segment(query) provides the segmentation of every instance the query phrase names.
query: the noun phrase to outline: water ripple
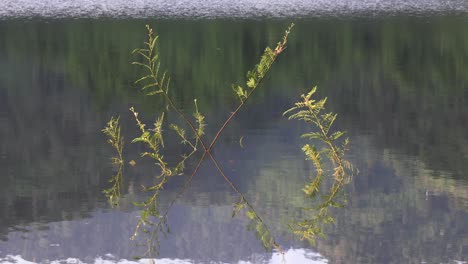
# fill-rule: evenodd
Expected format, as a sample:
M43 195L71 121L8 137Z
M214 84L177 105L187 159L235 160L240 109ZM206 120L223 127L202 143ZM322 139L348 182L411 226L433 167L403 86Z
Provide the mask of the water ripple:
M244 0L233 1L229 0L135 0L131 1L123 0L4 0L0 2L0 18L33 17L59 18L64 17L130 17L191 18L211 18L228 17L239 18L284 17L301 17L339 15L361 15L396 14L408 13L412 14L449 13L468 13L468 1L462 0L335 0Z

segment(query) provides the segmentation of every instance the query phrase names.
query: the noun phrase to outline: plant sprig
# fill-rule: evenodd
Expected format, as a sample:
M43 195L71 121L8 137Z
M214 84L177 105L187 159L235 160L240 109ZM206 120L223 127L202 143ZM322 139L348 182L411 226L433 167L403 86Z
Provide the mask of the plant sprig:
M314 125L319 130L312 132L306 133L301 136L304 138L314 140L324 143L324 147L319 149L313 144L305 144L302 149L306 156L306 159L311 160L314 166L316 173L309 183L305 185L303 190L308 198L315 199L317 194L320 193L322 184L324 179L324 156L331 164L333 173L331 175L333 182L332 186L326 193L322 195L317 206L307 210L314 215L308 219L297 221L290 226L294 233L314 244L314 242L317 236L324 236L323 227L328 224L336 223L330 212L330 208L335 207L342 207L347 201L345 196L343 187L350 182L355 171L353 165L348 161L344 157L348 149L349 138L345 138L341 143L338 142L346 132L340 131L331 132L332 126L337 117L336 113L325 111L325 105L327 98L316 100L312 98L318 88L314 86L309 93L305 95L301 95L302 100L295 103L293 107L285 111L283 115L289 115L288 119L298 119ZM339 194L343 194L342 200L337 201Z
M166 235L169 229L167 225L167 214L160 214L159 198L160 192L164 188L170 177L183 174L185 167L185 162L197 152L197 148L205 129L204 117L199 111L195 101L195 111L193 115L196 123L199 127L195 127L189 119L175 105L172 99L169 95L169 91L171 76L165 71L161 71L161 64L159 54L157 48L158 36L154 35L152 28L147 25L148 38L145 43L145 48L137 49L133 50L132 54L138 54L143 58L143 62L137 61L131 63L143 68L146 73L134 83L142 85L141 90L145 92L147 96L156 95L162 95L168 105L167 109L175 110L195 134L189 137L184 129L175 124L168 124L164 120L164 112L157 118L152 129L147 129L145 124L138 118L138 114L133 107L129 109L133 114L141 133L141 135L133 140L132 143L140 142L147 146L148 151L141 153L141 157L148 157L154 160L156 165L160 168L161 172L157 177L158 182L152 186L143 188L143 190L153 192L145 202L135 204L143 208L134 234L133 239L137 236L141 229L145 234L151 231L145 226L153 226L156 232L152 233L148 242L152 246L148 248L148 253L154 253L158 254L159 243L159 233ZM190 150L186 153L181 155L181 159L174 166L170 166L163 155L164 143L164 132L172 131L180 138L183 145L189 146Z
M112 158L112 164L118 167L117 171L114 176L109 179L109 182L112 183L112 186L104 190L103 191L109 202L113 207L119 205L121 194L121 189L123 182L123 166L124 162L123 157L123 152L124 140L122 135L121 137L121 129L119 121L119 117L117 118L111 117L110 121L108 122L106 126L102 131L108 138L108 143L113 147L116 152L116 156Z

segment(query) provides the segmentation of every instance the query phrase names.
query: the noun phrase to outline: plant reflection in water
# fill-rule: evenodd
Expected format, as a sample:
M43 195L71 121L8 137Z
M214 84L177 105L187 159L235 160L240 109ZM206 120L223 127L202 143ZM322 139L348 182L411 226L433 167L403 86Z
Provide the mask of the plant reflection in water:
M269 228L251 204L225 173L211 152L219 137L230 122L243 107L254 91L259 87L277 58L286 48L288 37L294 25L292 23L274 49L267 47L254 69L248 72L245 87L241 85L233 85L233 89L240 102L237 107L224 122L209 145L203 140L205 124L205 118L199 111L196 99L194 101L194 112L192 117L187 116L174 102L169 93L171 79L166 71L161 71L158 49L158 36L154 35L153 30L147 25L148 37L144 48L132 51L143 59L132 63L140 67L147 73L135 82L142 85L142 90L149 96L161 96L166 104L166 109L159 115L151 129L138 118L139 114L134 108L130 108L141 134L131 143L143 143L147 150L140 155L149 158L161 169L155 185L142 188L151 194L148 199L135 205L142 209L132 240L136 238L140 232L146 234L145 245L148 251L141 257L149 257L159 254L160 236L165 236L171 231L168 225L168 213L176 201L185 191L207 157L212 161L221 176L240 197L239 201L233 205L232 217L243 215L249 220L248 229L253 231L268 252L273 249L284 255L284 251L277 242ZM304 134L303 137L321 141L325 146L319 150L313 145L306 144L303 148L307 158L313 162L317 174L303 189L306 195L314 201L321 189L325 171L322 156L328 157L332 167L334 182L317 206L302 209L310 215L310 219L297 220L290 226L293 232L302 238L313 242L317 235L323 235L322 225L335 222L328 208L333 207L341 207L346 203L346 199L338 200L344 193L343 186L349 182L354 171L352 165L344 159L349 140L345 139L339 148L337 144L344 132L338 131L331 133L331 127L337 115L332 113L323 113L326 99L316 101L310 98L316 91L315 87L309 94L302 96L303 101L296 103L294 107L285 112L292 119L299 119L315 125L320 131ZM123 178L122 171L124 162L122 157L123 139L120 134L119 118L112 118L103 132L109 137L109 142L117 152L117 157L113 158L113 163L120 169L110 181L113 185L104 192L112 206L118 205ZM184 174L186 161L197 153L200 148L203 152L197 165L175 197L163 211L159 203L159 195L171 177ZM185 151L178 162L168 162L162 153L165 146L164 136L171 130L181 141ZM185 125L170 124L164 119L165 113L172 110L176 112Z

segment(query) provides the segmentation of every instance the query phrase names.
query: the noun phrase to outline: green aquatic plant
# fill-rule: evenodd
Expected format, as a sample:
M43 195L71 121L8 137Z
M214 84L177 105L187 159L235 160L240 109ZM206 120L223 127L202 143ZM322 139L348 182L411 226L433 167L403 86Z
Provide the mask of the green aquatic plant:
M148 96L161 95L165 100L167 104L167 108L176 111L186 124L190 126L194 135L190 136L186 133L185 129L173 123L167 124L164 120L165 111L161 113L154 123L153 128L149 128L139 119L138 114L133 107L130 108L141 134L138 138L133 139L132 143L141 143L146 146L147 151L141 153L142 157L150 157L160 169L160 174L156 177L158 182L152 186L148 187L144 187L144 191L152 193L146 201L134 204L142 208L139 220L134 234L133 239L137 236L139 231L146 233L150 233L149 227L153 227L156 232L153 232L147 241L148 249L148 255L152 252L158 253L158 249L160 244L159 235L160 231L164 236L170 231L167 222L167 214L160 214L159 196L162 189L164 188L170 177L182 174L185 168L185 164L186 160L196 153L198 144L201 140L200 136L204 134L205 123L204 116L200 113L195 98L195 110L193 114L197 127L195 127L186 115L176 107L172 99L169 95L170 79L166 71L160 72L161 65L157 48L157 44L158 36L155 36L152 29L147 24L148 40L144 43L146 48L139 49L135 49L132 53L140 55L143 59L143 62L133 62L133 64L142 67L147 74L135 81L135 84L143 84L141 88ZM174 166L170 166L163 155L164 143L163 127L167 127L175 133L181 140L182 144L189 146L190 150L186 153L182 154L180 159Z
M330 208L337 207L342 207L347 203L343 187L350 182L355 171L353 165L344 158L348 148L350 138L346 138L340 142L345 132L341 131L336 131L332 132L332 126L337 117L336 113L325 111L325 105L327 98L316 100L312 98L318 88L314 87L309 93L301 96L302 101L296 102L293 107L285 111L283 115L289 115L288 119L298 119L314 125L318 131L309 132L302 135L303 139L316 140L322 145L320 149L314 144L305 144L302 149L305 154L307 159L312 161L316 172L315 176L311 180L303 189L304 193L315 202L318 201L316 205L310 208L305 208L305 211L311 213L311 217L304 220L297 221L290 226L294 233L314 244L314 242L317 236L324 236L323 227L328 224L336 223L330 212ZM325 165L327 159L332 172L330 175L333 183L329 189L317 199L317 195L321 192L324 179Z
M150 27L146 26L148 33L148 38L144 48L136 49L131 53L139 55L143 59L132 63L142 68L146 73L134 83L142 85L141 89L149 96L163 96L167 108L156 119L152 128L147 128L147 125L140 120L138 113L133 107L129 109L133 114L141 135L133 140L132 143L140 143L146 146L146 151L142 152L140 156L152 159L160 170L160 174L156 177L157 183L152 186L144 187L144 191L151 193L145 201L134 204L142 209L133 238L137 237L140 231L149 235L145 243L148 249L145 255L149 257L153 253L159 254L160 235L167 235L170 231L167 221L167 216L171 207L187 188L207 156L211 159L221 176L228 182L232 189L241 196L241 203L236 206L247 207L246 215L250 220L250 225L267 249L275 248L280 251L282 250L274 240L268 228L254 209L225 173L211 152L215 144L226 127L260 85L278 56L286 49L287 39L293 26L293 23L285 32L283 38L279 41L274 49L267 47L261 57L260 61L247 75L246 89L238 85L235 91L241 102L221 126L209 146L200 138L205 134L204 130L206 126L205 118L198 109L197 100L194 98L194 108L193 119L188 117L183 111L176 106L169 93L170 83L171 78L167 72L161 70L161 65L157 48L158 38ZM203 153L198 163L177 195L162 213L159 201L159 195L171 177L185 174L185 162L197 152L201 144ZM188 146L188 150L175 165L166 160L163 153L165 145L164 136L171 130L180 138L183 145ZM175 111L189 129L190 134L182 127L176 124L165 121L164 116L170 110Z
M157 96L162 97L166 107L155 119L153 126L150 128L140 119L139 114L132 106L130 109L141 134L131 142L142 144L146 150L141 153L141 158L150 158L159 169L159 174L155 178L156 183L151 186L146 186L142 189L149 194L145 201L133 204L141 208L141 213L132 239L136 239L141 231L149 236L144 244L148 247L145 256L159 253L161 235L166 236L170 231L167 221L168 213L175 202L185 191L207 157L212 161L219 173L230 186L240 197L240 201L233 205L232 218L242 213L248 220L248 230L253 231L267 250L275 249L279 252L283 252L265 222L246 198L233 183L223 170L211 152L220 136L231 121L242 108L253 93L261 84L278 57L286 48L288 38L294 23L285 32L283 38L279 41L274 49L267 47L264 51L259 62L252 70L248 71L245 85L233 85L233 89L240 102L220 127L208 146L202 138L205 134L206 121L204 115L199 111L196 98L194 101L194 110L191 117L178 108L171 97L169 91L171 78L167 72L162 70L158 49L158 37L154 35L153 30L147 25L148 37L144 48L136 49L131 53L139 55L142 61L136 61L132 63L142 68L145 73L135 83L141 85L141 89L147 96ZM316 102L311 98L315 91L315 87L308 95L303 96L304 101L298 103L284 114L290 114L290 119L299 119L313 123L319 128L320 132L310 132L302 137L319 139L327 145L319 152L314 145L305 145L303 149L309 159L313 161L317 172L316 176L304 189L307 195L312 198L319 192L322 182L324 169L321 156L326 153L334 167L334 175L335 182L328 193L318 207L319 212L314 219L295 223L294 232L305 238L312 238L321 232L315 223L334 221L329 213L328 206L338 206L336 198L343 185L349 180L347 172L353 167L343 158L348 142L347 138L342 146L337 147L335 143L344 133L338 131L330 134L330 129L336 117L333 113L322 113L326 99ZM186 174L185 162L196 154L199 150L203 151L195 168L177 194L163 210L160 204L160 193L173 176ZM164 151L166 144L175 144L165 140L170 132L175 134L179 139L184 151L179 160L170 162L165 158ZM111 119L105 131L111 131L111 135L116 134L120 135L120 128L117 121ZM175 111L182 124L170 123L164 118L169 111ZM116 159L122 167L121 152L121 146L118 151L120 159ZM113 193L108 198L120 196L120 188L118 193ZM108 141L114 146L115 140ZM242 137L239 143L243 148Z

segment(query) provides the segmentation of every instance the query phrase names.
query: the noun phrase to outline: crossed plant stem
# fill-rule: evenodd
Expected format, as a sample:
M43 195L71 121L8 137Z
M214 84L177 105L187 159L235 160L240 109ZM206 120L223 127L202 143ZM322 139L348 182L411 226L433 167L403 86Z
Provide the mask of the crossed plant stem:
M168 165L159 151L160 147L164 147L162 132L164 113L156 120L154 129L146 129L144 124L138 119L138 112L131 108L142 134L131 142L145 142L153 152L144 152L141 156L148 156L154 159L161 170L161 180L158 184L144 189L155 192L147 201L139 205L146 208L142 212L132 239L136 237L142 225L148 224L154 228L146 242L148 248L145 255L150 256L154 250L157 255L160 244L159 234L167 235L170 231L167 221L168 212L190 185L194 177L207 157L213 162L218 172L235 192L240 195L240 201L234 204L232 217L244 209L246 215L250 220L248 227L254 226L263 246L268 250L275 249L284 255L284 251L275 241L268 227L244 195L226 174L212 153L214 146L225 129L260 85L279 55L286 49L287 38L294 24L285 31L282 41L278 42L275 49L266 48L259 62L247 75L246 89L239 85L232 88L240 99L240 103L224 122L208 146L203 139L204 116L200 114L195 100L195 111L194 115L198 128L194 124L181 109L176 106L173 100L169 95L169 86L170 80L165 71L160 78L159 71L160 67L159 56L155 48L158 37L153 35L152 29L147 25L148 41L145 49L135 49L132 53L138 53L146 59L146 63L132 62L149 70L147 74L139 79L134 83L138 83L144 80L149 83L143 86L142 90L152 87L156 87L146 95L153 95L162 93L167 103L166 107L175 111L195 135L195 143L187 138L183 129L174 124L169 125L193 150L187 155L183 155L181 160L172 170ZM318 101L312 98L316 90L315 86L307 95L302 95L303 101L298 102L282 115L289 115L289 119L299 119L316 126L320 131L303 134L302 138L317 139L325 143L325 147L319 150L314 145L305 144L302 149L306 155L307 159L313 161L317 174L303 190L307 196L312 199L319 193L323 178L323 157L327 157L333 167L333 185L318 205L310 208L303 208L307 211L318 211L309 219L297 222L289 226L293 232L312 243L316 237L323 234L322 224L327 224L335 222L329 211L329 207L343 207L341 203L335 201L339 192L351 179L353 174L357 171L350 162L343 159L349 142L347 137L341 147L334 142L346 133L341 131L329 132L337 115L332 112L325 112L326 97ZM108 142L116 149L117 155L113 160L114 165L118 165L119 171L110 181L114 186L104 191L112 205L117 205L120 195L120 186L122 179L123 160L122 156L123 140L120 135L119 119L111 118L107 127L103 131L109 138ZM197 152L199 142L202 147L203 153L195 168L176 195L168 204L163 214L160 214L159 195L169 177L180 173L184 168L184 162ZM149 216L155 217L158 221L147 220ZM143 233L151 233L148 229L142 227ZM346 197L342 202L346 204ZM240 143L242 147L242 137ZM150 131L154 132L152 136Z
M139 81L145 79L152 79L154 82L147 85L142 89L153 86L160 88L148 94L155 94L162 93L168 104L184 121L190 128L203 149L203 153L199 161L194 170L177 194L171 201L155 226L155 232L152 233L149 241L152 245L148 245L148 253L152 252L151 251L153 240L159 231L165 233L163 225L167 226L167 216L171 208L179 197L183 194L190 184L193 178L198 172L207 155L214 164L219 173L235 192L241 196L241 201L235 205L233 216L239 211L246 207L248 208L247 214L251 221L257 225L257 232L259 233L263 246L268 249L274 248L283 254L283 250L274 240L269 229L261 217L258 215L253 207L228 176L224 172L219 163L212 154L212 150L220 136L232 120L242 108L255 90L262 82L279 55L285 50L288 36L294 24L291 24L289 28L285 31L282 41L278 42L276 48L273 50L267 47L264 54L254 70L248 73L248 80L247 85L249 89L245 89L239 86L235 90L240 99L240 103L234 111L232 112L219 129L209 145L207 145L194 125L189 119L174 103L168 93L169 82L165 72L160 80L158 76L159 64L155 64L158 59L158 55L154 53L154 46L158 37L153 37L153 30L147 25L148 35L147 49L138 49L134 51L142 55L148 60L148 65L137 62L133 63L142 66L149 70L149 75L142 77ZM197 150L196 145L190 144L194 151L189 156L184 158L184 160L189 157ZM141 128L140 122L137 117L138 114L132 110ZM265 231L260 235L259 229Z
M165 93L165 97L172 109L180 115L193 132L203 148L203 153L196 167L182 188L174 199L170 202L168 207L162 217L166 218L172 206L175 202L185 191L190 184L193 178L198 172L206 157L207 154L214 164L217 170L220 174L233 190L241 196L241 198L252 211L256 212L253 207L239 190L228 176L224 172L216 158L212 155L211 151L222 133L234 117L241 109L252 94L255 89L249 91L246 97L230 115L219 129L215 136L208 147L202 139L194 125L180 109L176 107L171 98ZM273 62L275 61L278 56L286 47L287 34L283 41L278 46L276 50ZM272 246L277 250L283 254L284 252L282 248L273 240ZM267 226L261 217L256 214L257 219L265 226ZM259 80L258 85L263 81L264 77Z
M224 172L216 158L212 155L211 151L222 133L234 116L237 114L244 104L245 100L241 103L238 107L226 120L221 128L220 128L208 147L207 147L205 143L201 138L194 126L182 111L175 106L172 100L168 97L166 97L172 109L178 113L184 120L190 128L194 133L201 144L203 149L203 153L196 167L174 199L170 203L166 210L162 216L162 218L166 218L171 208L177 199L183 194L190 184L193 178L198 172L206 157L208 155L214 164L217 170L224 179L230 186L233 190L241 196L241 198L250 209L255 212L257 218L266 228L267 226L263 220L256 212L252 205L248 201L242 193L236 186L232 181ZM284 252L282 248L274 241L272 241L272 246L277 250L283 254ZM249 98L252 92L246 97ZM269 229L266 231L270 233Z

